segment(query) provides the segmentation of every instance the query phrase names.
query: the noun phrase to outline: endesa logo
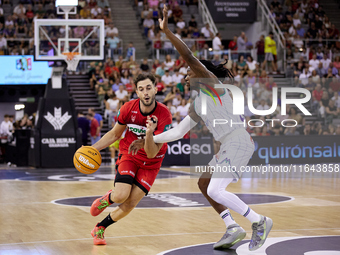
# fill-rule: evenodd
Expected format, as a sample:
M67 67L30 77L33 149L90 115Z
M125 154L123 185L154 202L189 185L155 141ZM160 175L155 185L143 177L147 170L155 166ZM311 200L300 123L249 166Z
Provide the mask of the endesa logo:
M31 71L32 69L32 58L29 58L23 57L21 58L16 60L16 69L18 70L27 71Z
M208 154L208 155L212 153L212 148L211 144L207 143L199 144L193 143L195 144L182 144L181 140L176 143L168 146L168 154L171 155L171 154L175 155L179 155L184 154L188 155L191 153L196 154L194 155L203 154Z

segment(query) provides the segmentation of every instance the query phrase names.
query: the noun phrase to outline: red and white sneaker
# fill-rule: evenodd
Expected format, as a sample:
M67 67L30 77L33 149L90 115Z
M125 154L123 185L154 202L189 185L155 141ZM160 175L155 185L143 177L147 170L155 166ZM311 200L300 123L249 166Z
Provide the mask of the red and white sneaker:
M105 195L95 200L92 204L90 210L90 212L92 216L96 216L100 214L106 208L112 204L109 201L109 197L112 191L113 190L109 190Z
M102 226L97 227L98 223L91 232L91 236L92 235L94 239L93 240L94 245L106 245L106 242L104 238L104 232L106 228Z

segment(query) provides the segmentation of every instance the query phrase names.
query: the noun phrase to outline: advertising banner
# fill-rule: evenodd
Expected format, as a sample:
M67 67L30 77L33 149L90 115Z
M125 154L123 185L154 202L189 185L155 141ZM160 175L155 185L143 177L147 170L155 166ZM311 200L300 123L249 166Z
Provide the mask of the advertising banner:
M243 0L239 1L233 0L205 0L208 7L212 17L215 23L253 23L256 19L256 0Z
M0 85L30 84L46 84L51 75L52 68L48 66L48 62L42 61L33 61L33 55L25 55L23 56L0 56L0 68L1 72L0 81Z

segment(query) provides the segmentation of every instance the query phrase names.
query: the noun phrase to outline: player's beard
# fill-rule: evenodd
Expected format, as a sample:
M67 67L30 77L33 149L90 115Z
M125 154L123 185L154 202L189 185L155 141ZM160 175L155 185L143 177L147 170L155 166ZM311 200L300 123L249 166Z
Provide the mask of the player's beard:
M155 95L154 95L150 98L150 102L148 103L146 103L144 98L142 99L141 100L142 104L147 107L152 105L155 100Z

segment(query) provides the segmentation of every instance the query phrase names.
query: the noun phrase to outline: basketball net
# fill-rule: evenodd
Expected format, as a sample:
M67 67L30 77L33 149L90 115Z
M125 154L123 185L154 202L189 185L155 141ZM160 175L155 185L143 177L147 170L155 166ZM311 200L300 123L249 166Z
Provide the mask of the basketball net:
M77 66L80 60L80 58L81 54L78 52L63 52L62 55L63 53L64 60L67 64L67 70L72 71L76 71Z

